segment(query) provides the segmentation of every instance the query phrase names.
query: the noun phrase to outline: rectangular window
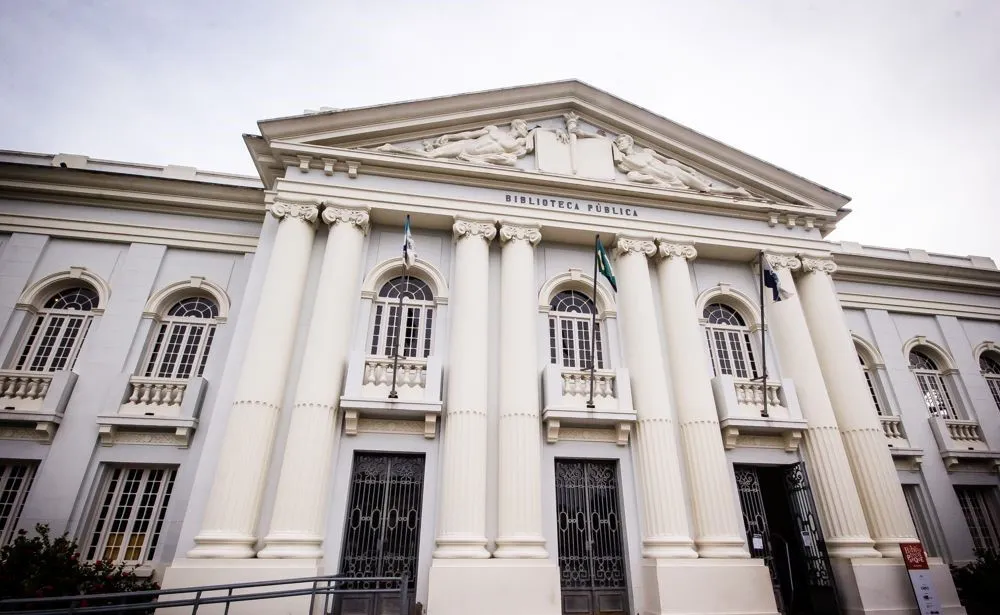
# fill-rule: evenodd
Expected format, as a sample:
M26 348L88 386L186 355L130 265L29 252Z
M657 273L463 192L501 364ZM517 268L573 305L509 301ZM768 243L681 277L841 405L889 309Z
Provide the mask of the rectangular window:
M174 482L176 470L171 468L149 468L119 466L107 468L89 528L86 556L87 560L104 560L140 565L154 560Z
M917 372L916 376L924 397L925 403L930 414L953 419L958 418L947 387L941 376L936 373Z
M564 367L576 367L574 347L574 334L572 321L568 320L561 320L561 331L563 362Z
M879 416L884 416L886 415L879 400L879 396L873 380L872 372L866 367L862 367L869 392L871 398L874 404L876 411Z
M996 487L964 486L955 486L954 488L970 531L975 549L1000 553L1000 513L998 513L997 492Z
M372 340L370 354L378 356L379 352L379 339L381 330L383 311L383 305L376 305L372 335Z
M7 544L12 538L27 496L34 478L35 468L35 463L6 461L0 461L0 546Z
M940 556L931 526L927 508L920 486L916 484L904 484L902 486L906 502L919 539L928 555L932 557Z
M986 379L989 389L999 410L1000 408L1000 377L994 376L987 376Z

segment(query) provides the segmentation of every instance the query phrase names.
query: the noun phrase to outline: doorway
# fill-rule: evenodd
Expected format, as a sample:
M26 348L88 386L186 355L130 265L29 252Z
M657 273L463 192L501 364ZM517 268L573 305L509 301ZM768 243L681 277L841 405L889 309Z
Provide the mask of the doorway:
M734 468L748 546L753 557L763 559L769 569L776 602L780 612L786 615L837 615L839 611L835 585L818 517L812 498L804 463L782 466L750 466L738 465Z
M560 572L562 613L566 615L628 615L629 609L623 518L621 512L617 461L599 460L556 459L555 466L556 504L558 539L558 560Z

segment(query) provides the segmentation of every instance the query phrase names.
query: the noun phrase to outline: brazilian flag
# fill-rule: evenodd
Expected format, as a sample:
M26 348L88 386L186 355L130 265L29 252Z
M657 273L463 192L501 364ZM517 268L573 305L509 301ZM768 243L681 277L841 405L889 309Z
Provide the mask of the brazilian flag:
M604 276L616 293L617 291L617 285L612 266L599 235L595 238L595 248L596 268L598 272Z

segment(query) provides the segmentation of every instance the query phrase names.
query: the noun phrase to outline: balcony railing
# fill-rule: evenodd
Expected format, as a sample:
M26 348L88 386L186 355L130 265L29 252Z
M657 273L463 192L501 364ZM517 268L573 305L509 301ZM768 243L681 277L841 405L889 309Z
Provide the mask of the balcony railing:
M355 435L363 431L391 431L395 433L420 433L427 438L435 438L437 421L442 409L441 387L442 379L442 369L440 361L434 355L426 358L400 357L396 364L395 397L389 397L393 390L393 357L369 356L359 352L350 355L341 404L344 414L344 434Z
M172 414L179 412L187 385L187 380L173 380L133 377L129 384L131 391L125 405L141 410L145 413L152 412L159 415Z
M36 372L12 370L0 370L0 423L4 428L2 437L6 439L32 440L50 444L62 419L64 411L77 379L77 375L71 371L48 372Z
M123 392L117 413L98 416L100 443L106 446L117 444L148 444L169 445L186 448L198 423L201 406L207 383L203 377L184 379L150 378L122 374L115 387Z
M587 407L591 389L591 375L589 371L547 364L543 373L543 406L542 418L546 426L547 440L552 444L561 438L560 429L566 427L585 427L614 428L615 440L620 445L626 445L636 417L632 404L631 389L628 371L623 368L612 370L595 370L593 382L593 408Z
M923 453L922 449L911 447L900 417L896 416L879 416L880 421L887 444L893 457L897 462L901 461L909 466L904 465L904 469L914 469L921 463Z
M992 450L984 437L982 429L976 420L947 418L942 416L930 416L929 421L943 459L947 468L951 470L962 463L990 463L996 466L1000 463L1000 451Z
M801 414L793 385L790 380L761 382L734 378L729 375L722 375L711 379L725 447L731 449L751 441L769 447L773 442L788 451L796 450L807 423Z

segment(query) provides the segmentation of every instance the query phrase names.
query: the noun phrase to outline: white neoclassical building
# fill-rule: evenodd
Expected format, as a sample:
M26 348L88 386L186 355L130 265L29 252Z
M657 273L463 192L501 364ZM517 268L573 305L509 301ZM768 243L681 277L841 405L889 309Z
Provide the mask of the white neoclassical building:
M260 134L244 137L260 178L56 155L0 151L0 540L40 522L77 537L85 557L126 562L174 587L342 573L354 577L408 577L411 609L434 615L917 613L898 544L920 541L931 559L934 587L946 614L962 613L947 567L972 560L976 549L1000 550L1000 272L990 259L871 247L823 239L848 212L848 198L575 80L358 109L326 110L259 122ZM360 593L336 604L343 614L398 612L398 600ZM596 234L610 253L617 287L594 273ZM239 612L303 612L300 601L238 604ZM760 286L762 261L781 281L782 301ZM416 260L403 268L404 221L409 215Z

